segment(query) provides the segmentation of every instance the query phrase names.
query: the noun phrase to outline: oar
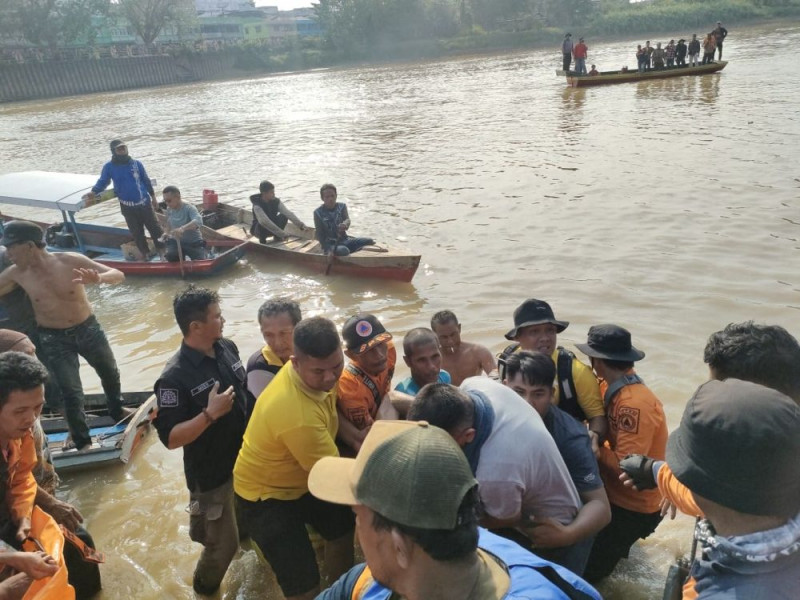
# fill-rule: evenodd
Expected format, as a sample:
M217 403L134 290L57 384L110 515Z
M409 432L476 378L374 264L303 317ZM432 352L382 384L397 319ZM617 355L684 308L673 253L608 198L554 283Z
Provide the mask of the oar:
M324 274L326 276L330 275L331 270L335 260L335 246L334 246L328 256L328 260L326 268Z
M181 243L180 239L180 235L175 237L177 246L179 261L181 274L182 278L185 278L184 263L184 257Z

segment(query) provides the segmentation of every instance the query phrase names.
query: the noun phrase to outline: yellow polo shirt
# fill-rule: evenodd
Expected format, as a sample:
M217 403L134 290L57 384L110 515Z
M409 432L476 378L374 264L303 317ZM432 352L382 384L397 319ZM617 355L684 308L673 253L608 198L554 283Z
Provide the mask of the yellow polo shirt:
M259 397L244 435L243 443L234 467L234 491L249 502L273 498L280 500L294 500L308 492L308 473L317 461L326 456L339 456L334 440L338 429L335 389L329 392L319 392L306 387L291 362L284 366Z
M599 416L605 416L603 400L600 391L599 384L591 368L576 358L572 359L572 374L578 397L577 401L579 405L588 419ZM558 385L556 386L554 402L557 406L560 402ZM558 348L553 353L551 357L557 367L558 361Z

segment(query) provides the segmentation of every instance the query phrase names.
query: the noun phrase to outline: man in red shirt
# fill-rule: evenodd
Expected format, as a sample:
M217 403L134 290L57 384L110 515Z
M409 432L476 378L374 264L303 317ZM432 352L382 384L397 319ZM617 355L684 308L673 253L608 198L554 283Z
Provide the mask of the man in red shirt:
M580 38L578 44L574 46L573 52L575 60L575 70L578 74L587 75L586 62L588 54L588 48L584 42L584 38Z

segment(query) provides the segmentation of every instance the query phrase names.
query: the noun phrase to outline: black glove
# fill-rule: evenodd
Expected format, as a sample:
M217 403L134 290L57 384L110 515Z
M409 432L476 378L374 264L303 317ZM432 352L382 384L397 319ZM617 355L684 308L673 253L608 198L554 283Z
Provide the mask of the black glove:
M657 486L653 472L653 466L655 460L646 456L638 454L632 454L627 456L619 463L620 467L625 473L631 477L636 488L640 490L655 489Z

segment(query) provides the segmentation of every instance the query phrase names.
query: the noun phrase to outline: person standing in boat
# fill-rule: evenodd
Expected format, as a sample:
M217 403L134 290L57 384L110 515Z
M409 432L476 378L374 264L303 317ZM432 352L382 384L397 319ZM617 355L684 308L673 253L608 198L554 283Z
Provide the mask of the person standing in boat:
M722 60L723 43L726 38L728 34L727 29L723 27L722 23L719 20L716 27L713 32L716 44L716 48L718 52L718 60Z
M266 243L267 239L272 236L279 240L287 239L288 235L283 231L289 220L302 230L307 229L306 225L275 196L275 186L270 182L265 180L260 183L259 192L250 196L250 201L252 205L253 220L250 232L259 239L259 243Z
M158 210L156 195L143 163L130 157L126 143L116 138L110 144L112 156L110 161L103 166L100 177L97 182L87 194L87 206L95 201L95 196L104 190L113 182L115 192L119 201L121 212L132 235L136 245L144 260L148 260L150 254L145 235L145 227L149 233L157 250L163 248L161 240L163 233L154 213Z
M105 394L110 416L117 422L128 414L122 406L120 374L112 351L102 327L94 315L84 287L89 285L121 283L125 277L119 270L102 265L81 254L69 252L49 253L46 249L41 228L32 222L18 220L7 223L5 234L0 243L6 247L9 258L15 264L0 274L0 296L17 286L21 287L31 299L37 324L37 341L46 364L51 368L63 401L66 418L74 447L81 451L92 443L83 408L84 396L80 375L78 357L83 356L98 374Z
M665 49L666 64L667 68L674 67L675 64L676 48L674 39L672 39L667 45Z
M166 245L165 259L170 262L176 262L183 259L180 254L193 260L201 260L205 258L205 243L201 234L202 217L195 207L182 201L180 190L175 186L168 186L163 189L163 198L166 205L166 232L162 238ZM180 240L180 253L179 251L177 239Z
M661 43L659 41L656 47L652 54L652 63L654 69L663 69L665 65L665 60L666 54L665 50L661 47Z
M690 42L688 46L688 51L690 62L690 66L695 67L698 63L698 59L701 47L700 41L697 38L697 34L693 34Z
M636 54L638 69L639 72L642 73L646 70L646 63L649 59L647 52L642 45L638 45L637 48Z
M288 363L293 353L293 332L295 327L302 319L301 309L296 302L288 298L276 298L265 301L259 308L257 317L262 336L266 344L249 358L247 365L247 389L256 400L278 373L284 365Z
M579 38L579 43L575 46L573 51L575 60L575 72L580 75L586 75L587 71L586 66L586 60L588 56L588 48L583 38Z
M193 577L193 588L198 594L211 595L217 591L239 544L239 535L234 505L232 474L252 406L246 390L246 373L235 344L222 336L224 322L217 293L212 290L190 286L175 296L173 303L175 317L183 337L180 349L167 363L154 387L158 405L158 411L154 423L161 441L169 450L183 448L183 460L186 483L190 493L189 516L189 537L204 547L196 566Z
M714 56L716 49L716 39L713 31L708 33L703 43L704 53L702 64L709 64L714 62Z
M567 33L562 44L562 52L563 62L562 67L564 72L569 72L572 60L572 55L574 47L572 39L571 33Z
M351 224L346 204L337 201L337 189L333 184L327 183L320 188L320 194L323 204L314 211L314 219L317 239L320 243L325 254L333 254L337 256L345 256L357 251L366 246L375 244L373 239L364 237L352 237L347 234Z
M687 47L684 39L679 39L675 51L675 62L676 66L681 67L686 66L685 59L687 52Z

